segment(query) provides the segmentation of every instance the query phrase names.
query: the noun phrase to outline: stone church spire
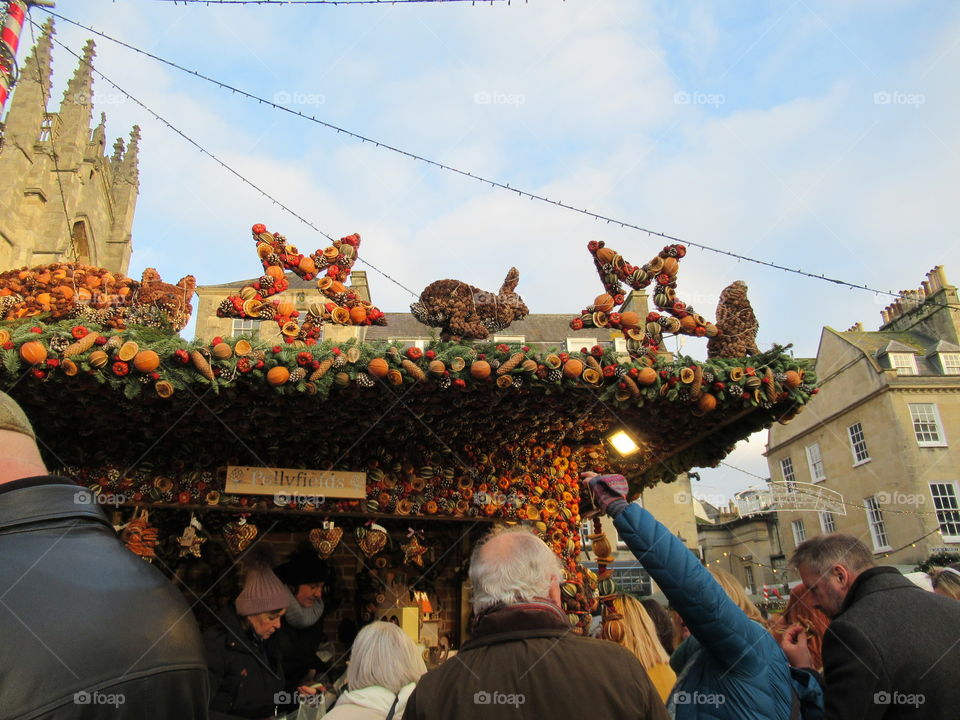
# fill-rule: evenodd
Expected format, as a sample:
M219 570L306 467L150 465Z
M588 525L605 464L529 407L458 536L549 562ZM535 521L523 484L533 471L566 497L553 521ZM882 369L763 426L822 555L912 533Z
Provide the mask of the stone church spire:
M10 142L24 148L32 147L39 137L51 91L51 49L54 30L52 17L44 23L39 39L19 72L19 80L14 90L5 123L5 142Z
M130 138L121 166L122 177L138 187L139 181L139 161L138 157L141 132L139 125L134 125L130 134Z
M84 47L83 55L65 91L59 113L61 122L59 135L56 139L58 153L62 156L62 160L66 167L76 167L84 157L89 139L93 105L93 59L95 55L94 42L89 39Z

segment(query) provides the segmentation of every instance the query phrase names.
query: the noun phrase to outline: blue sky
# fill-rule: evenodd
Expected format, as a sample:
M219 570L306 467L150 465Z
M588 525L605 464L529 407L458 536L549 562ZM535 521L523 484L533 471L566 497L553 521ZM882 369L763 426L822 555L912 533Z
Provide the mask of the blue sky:
M960 128L955 80L960 69L960 6L947 2L672 3L635 0L386 6L180 6L147 0L58 0L56 11L176 62L357 132L490 178L692 241L888 290L916 287L930 267L943 263L955 281L960 277L957 188ZM98 38L97 68L244 175L334 237L360 232L362 255L416 293L436 278L453 277L494 289L512 264L521 271L520 291L533 312L575 312L601 290L584 246L600 238L638 264L659 251L662 241L529 200L420 164L249 101ZM304 250L324 246L325 239L246 187L97 78L97 110L107 112L110 138L142 125L141 186L130 274L154 265L170 281L192 272L205 285L257 274L248 227L262 221ZM679 295L710 317L721 289L738 278L746 281L761 323L760 344L793 342L798 355L813 356L823 324L843 330L858 320L875 330L888 299L692 249L682 265ZM758 481L724 467L702 472L701 494L725 494ZM411 293L370 271L373 299L384 311L406 310ZM762 433L733 453L728 462L765 477ZM77 61L55 48L55 103ZM89 33L59 21L57 38L78 52ZM690 342L683 351L703 357L704 344Z

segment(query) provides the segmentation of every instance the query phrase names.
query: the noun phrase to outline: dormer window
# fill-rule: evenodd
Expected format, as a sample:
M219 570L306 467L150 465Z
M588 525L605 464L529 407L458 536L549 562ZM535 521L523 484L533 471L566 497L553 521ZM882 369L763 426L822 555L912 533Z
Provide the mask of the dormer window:
M887 355L891 368L896 370L897 375L906 376L918 375L915 357L912 353L890 353Z
M588 350L598 343L596 338L579 338L575 337L571 338L569 336L566 340L566 349L568 353L572 353L579 352L582 348L586 347Z
M942 371L944 375L960 375L960 353L939 353L938 355Z

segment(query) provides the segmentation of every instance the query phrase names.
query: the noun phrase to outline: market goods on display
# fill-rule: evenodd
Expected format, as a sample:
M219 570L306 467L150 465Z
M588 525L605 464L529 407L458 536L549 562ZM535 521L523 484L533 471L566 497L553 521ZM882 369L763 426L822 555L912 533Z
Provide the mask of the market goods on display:
M259 529L253 524L247 521L246 517L242 516L236 521L231 522L224 526L223 531L224 539L228 548L234 557L237 558L247 550L259 534Z
M418 302L411 305L411 312L418 321L429 326L441 328L441 339L445 341L452 340L458 342L462 339L487 339L492 332L498 332L510 326L513 321L523 319L530 311L515 290L520 278L516 268L510 268L498 293L487 292L458 280L446 279L433 282L422 291Z
M309 255L302 254L279 233L269 233L263 224L255 224L251 231L265 273L251 284L242 288L240 294L226 298L218 307L217 315L221 317L276 321L285 342L315 344L321 335L322 325L327 322L354 326L386 324L384 313L360 297L356 291L345 285L356 259L361 239L358 234L347 236ZM325 301L312 304L302 320L296 307L290 302L268 300L273 296L285 291L290 286L285 275L289 271L308 281L317 279L317 287Z
M192 313L191 298L197 285L194 276L185 276L175 285L164 283L155 269L149 268L144 271L140 282L102 268L78 263L56 263L30 268L25 267L0 273L0 322L33 319L49 322L69 318L78 318L96 327L122 329L129 325L151 326L176 332L186 325Z
M606 291L569 323L573 330L588 328L613 328L622 331L628 351L632 357L654 360L665 335L686 335L711 338L719 334L718 327L695 312L694 308L681 300L676 293L679 264L687 252L683 245L675 244L664 247L659 254L639 268L627 262L619 253L605 246L604 241L592 241L587 245ZM651 311L644 317L633 311L620 312L615 309L625 304L626 296L622 283L635 290L645 288L654 283L653 300L658 311Z
M342 539L343 533L343 529L335 526L334 522L330 521L324 521L321 528L315 528L309 531L308 539L316 552L321 559L326 559L330 558Z
M149 525L149 512L145 509L136 509L132 518L122 529L120 533L120 538L127 548L140 557L150 560L156 557L155 549L158 542L158 529Z

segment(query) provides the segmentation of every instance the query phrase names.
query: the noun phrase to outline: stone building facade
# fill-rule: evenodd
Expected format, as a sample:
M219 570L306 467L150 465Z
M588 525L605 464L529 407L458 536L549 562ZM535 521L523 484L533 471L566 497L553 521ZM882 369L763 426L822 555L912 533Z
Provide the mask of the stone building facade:
M140 130L134 126L127 146L121 138L114 143L112 156L106 156L106 116L101 114L99 124L93 127L93 41L87 43L57 112L47 112L51 93L53 24L49 20L20 72L0 136L0 269L76 260L126 274L132 249L131 234L139 187L138 159Z
M772 426L768 439L767 456L771 477L808 508L780 512L785 549L788 555L801 540L823 532L846 532L860 537L882 563L911 566L942 549L960 550L960 303L956 287L949 284L942 265L929 272L920 289L906 292L882 312L883 322L878 331L865 331L859 323L843 333L825 326L817 355L817 371L822 387L820 394L788 426ZM841 513L824 510L822 488L842 495Z

